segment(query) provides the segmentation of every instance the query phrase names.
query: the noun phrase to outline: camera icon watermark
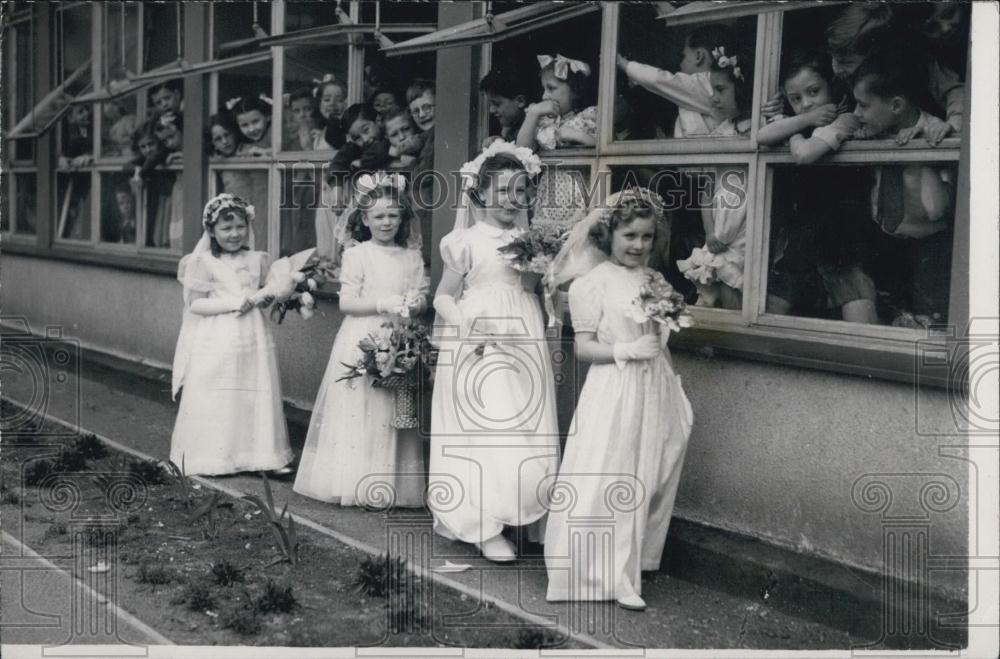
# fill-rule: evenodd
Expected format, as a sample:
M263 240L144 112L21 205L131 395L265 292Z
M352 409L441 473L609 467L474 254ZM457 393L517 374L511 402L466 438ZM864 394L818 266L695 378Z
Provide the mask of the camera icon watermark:
M1000 352L997 319L971 319L964 332L952 325L931 330L928 336L917 341L915 347L914 365L915 385L915 419L917 434L931 436L954 435L994 435L1000 432L1000 417L996 404L996 389L990 390L1000 371Z
M37 436L47 414L56 412L65 425L48 426L44 434L49 437L74 436L78 433L81 402L80 382L81 354L79 342L64 335L61 326L48 326L42 335L34 334L27 319L20 317L3 317L0 321L0 374L4 387L4 399L13 404L4 406L0 421L0 427L5 437Z

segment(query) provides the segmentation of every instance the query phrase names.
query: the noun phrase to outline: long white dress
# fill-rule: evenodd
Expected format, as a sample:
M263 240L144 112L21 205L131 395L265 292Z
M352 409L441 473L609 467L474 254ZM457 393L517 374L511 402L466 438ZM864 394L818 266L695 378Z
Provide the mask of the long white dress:
M398 430L391 425L395 412L394 393L390 390L371 387L367 377L338 381L362 355L357 343L369 333L395 317L389 314L364 316L346 316L335 339L324 377L318 392L293 490L313 498L346 506L422 506L425 481L422 441L416 430ZM426 296L429 287L419 250L379 245L368 240L344 251L341 275L341 297L376 299L413 292Z
M519 273L509 267L496 249L510 240L512 232L479 222L466 229L453 231L441 240L441 251L445 266L464 275L464 290L457 302L465 321L462 328L439 339L440 349L434 382L428 504L434 515L434 531L446 538L478 543L499 534L505 525L520 526L539 520L547 511L547 495L540 485L557 471L559 444L553 378L545 338L541 306L537 297L523 289Z
M242 315L233 312L201 317L190 328L190 348L180 406L171 441L170 460L190 474L212 475L281 468L293 459L285 422L275 344L263 310L255 308ZM186 301L196 297L245 299L257 291L266 274L269 260L266 252L244 251L234 255L212 256L210 252L191 254L184 279Z
M547 600L605 600L641 593L640 570L658 569L668 529L692 422L692 410L665 352L651 360L591 365L583 387L558 478L552 490L552 507L546 524L545 555L548 577ZM648 271L644 268L629 269L606 261L572 284L569 293L574 330L595 332L600 343L629 342L654 331L652 322L639 323L628 316L628 309Z

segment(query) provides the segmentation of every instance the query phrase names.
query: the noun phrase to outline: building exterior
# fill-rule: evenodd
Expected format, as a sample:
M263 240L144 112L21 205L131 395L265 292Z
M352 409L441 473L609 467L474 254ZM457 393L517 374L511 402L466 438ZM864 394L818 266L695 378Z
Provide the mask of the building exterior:
M901 528L928 539L928 556L967 556L969 455L946 449L961 436L963 393L950 385L961 355L920 325L921 315L965 333L968 314L969 184L969 118L935 147L919 137L900 147L893 139L851 140L812 171L829 176L828 197L869 208L870 189L836 188L841 172L874 179L894 167L923 165L948 181L953 201L946 217L948 249L931 274L946 282L946 301L929 314L893 305L899 290L912 297L916 275L887 264L877 323L845 322L831 300L779 314L768 302L783 228L799 209L787 201L801 183L789 148L759 146L762 106L779 88L782 60L793 48L819 43L841 7L814 3L691 3L673 11L669 3L468 3L280 2L268 3L4 3L3 275L5 320L26 318L36 333L55 325L90 349L169 369L181 317L177 262L199 240L202 205L212 194L244 185L258 209L258 246L278 256L315 243L313 223L322 195L322 168L333 153L303 146L290 116L294 93L331 73L343 83L348 103L358 102L380 87L401 91L416 77L436 81L435 171L456 172L494 130L478 80L492 68L505 66L523 74L527 95L540 96L534 55L559 53L590 63L599 120L597 146L543 152L543 159L602 197L634 179L670 195L707 173L732 172L740 182L746 214L746 263L740 308L695 308L697 326L674 339L674 361L691 399L696 419L677 506L677 515L868 570L883 569L887 528ZM723 23L742 46L747 134L670 138L673 117L656 96L633 92L616 68L616 54L663 68L674 66L692 28ZM332 291L313 320L291 319L275 329L287 402L309 409L341 320ZM137 189L123 170L140 145L130 137L160 100L151 91L182 80L182 139L169 158ZM273 99L269 134L257 155L209 155L210 118L232 98L261 94ZM671 259L699 238L700 213L683 204L674 209ZM440 181L436 189L443 202L431 214L433 245L452 228L456 189ZM964 573L910 574L954 594L964 592ZM884 235L886 255L916 244ZM433 249L432 280L440 278L441 260ZM975 61L960 76L974 75Z

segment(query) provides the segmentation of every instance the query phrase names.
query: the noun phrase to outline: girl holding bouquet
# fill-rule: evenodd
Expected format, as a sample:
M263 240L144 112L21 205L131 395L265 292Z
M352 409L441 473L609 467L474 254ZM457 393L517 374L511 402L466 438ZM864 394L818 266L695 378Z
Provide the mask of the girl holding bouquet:
M692 422L692 412L678 376L673 371L666 347L668 331L688 325L682 299L660 275L646 266L658 232L666 230L660 197L639 187L613 195L574 228L548 275L555 286L570 281L569 300L578 358L591 363L581 394L560 472L549 493L554 504L547 520L545 543L549 601L578 600L615 600L625 609L642 610L640 571L659 568Z
M440 247L445 269L433 303L439 318L439 352L432 403L431 449L428 503L434 515L434 531L447 538L476 544L489 560L510 561L516 557L512 544L501 534L505 526L523 526L542 518L548 503L538 486L557 469L559 441L551 366L545 344L541 304L533 291L539 277L517 272L497 249L509 243L517 230L527 227L528 180L540 172L540 160L528 149L498 140L462 169L464 191L454 230L442 239Z
M398 430L392 424L395 412L393 391L344 377L361 356L360 341L389 321L421 313L425 307L429 287L419 250L406 249L413 212L405 192L405 180L398 174L389 176L382 172L357 178L355 203L344 211L358 244L344 251L341 274L340 309L346 315L334 342L325 375L319 389L293 490L309 497L346 506L422 506L425 481L422 444L415 432ZM385 497L387 485L392 490L391 501Z
M173 363L173 396L183 386L183 394L171 441L170 460L190 474L220 475L244 471L275 470L280 476L291 472L286 466L292 459L283 409L275 345L262 309L274 300L259 290L270 266L266 252L254 251L253 207L240 198L225 192L208 201L203 213L204 234L192 253L181 259L178 278L183 286L184 316Z

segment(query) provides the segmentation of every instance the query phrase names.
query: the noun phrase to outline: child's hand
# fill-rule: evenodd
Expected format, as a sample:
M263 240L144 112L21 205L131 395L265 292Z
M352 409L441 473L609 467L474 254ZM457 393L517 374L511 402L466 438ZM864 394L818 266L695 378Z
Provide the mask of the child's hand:
M355 169L360 169L361 167L361 162L360 158L353 160L350 164L350 166Z
M930 146L936 146L940 143L942 139L949 135L954 131L954 127L950 124L935 117L931 117L927 122L923 132L926 139Z
M543 100L539 102L529 105L526 112L540 117L543 116L550 116L557 117L561 115L559 104L552 100Z
M781 92L777 92L769 98L761 108L761 114L766 120L783 113L784 107L783 97Z
M394 314L399 313L406 303L406 298L402 295L390 295L376 301L376 311L381 314Z
M252 146L247 149L247 153L253 156L265 156L269 155L269 150L256 146Z
M254 302L250 297L244 299L241 305L237 311L239 315L245 314L255 307Z
M590 136L583 131L573 127L563 125L556 128L556 136L558 141L566 143L581 144L588 143Z
M85 167L91 164L93 160L92 154L84 154L73 158L70 162L71 168L76 168Z
M647 360L655 358L661 352L659 337L654 334L647 334L634 341L626 343L617 343L614 347L614 356L616 361L641 360Z
M168 155L166 161L167 165L178 164L182 164L183 160L183 152L173 152Z
M835 120L837 116L837 106L834 104L825 104L811 109L807 114L810 123L815 127L827 126Z
M706 247L711 254L716 254L724 252L728 249L727 245L714 237L710 237L706 239Z
M618 68L624 71L627 67L629 61L620 54L616 54L616 64Z
M134 194L138 196L140 194L143 187L143 180L138 171L138 169L133 176L129 179L129 184Z

